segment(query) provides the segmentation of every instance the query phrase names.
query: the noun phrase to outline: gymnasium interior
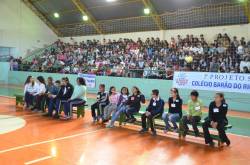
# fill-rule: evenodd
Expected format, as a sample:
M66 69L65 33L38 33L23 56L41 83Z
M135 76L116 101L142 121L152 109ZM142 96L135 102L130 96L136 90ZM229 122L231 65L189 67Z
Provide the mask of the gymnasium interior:
M250 165L250 13L250 0L245 0L0 0L0 165L140 165L215 165Z

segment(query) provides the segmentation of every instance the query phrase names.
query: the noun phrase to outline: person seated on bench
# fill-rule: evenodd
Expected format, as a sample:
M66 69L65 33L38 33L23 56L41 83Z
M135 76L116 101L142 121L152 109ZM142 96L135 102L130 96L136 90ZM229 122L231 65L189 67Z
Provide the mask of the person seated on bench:
M116 93L116 89L113 85L111 88L110 86L109 95L109 103L104 109L104 120L102 121L103 123L108 122L108 121L110 117L112 112L114 112L117 108L118 103L119 101L120 95L117 91Z
M47 99L46 100L48 108L48 113L47 113L43 116L47 116L52 117L53 113L54 105L56 104L56 100L55 98L58 93L60 90L60 84L61 86L60 80L55 81L55 83L53 83L53 81L52 77L48 77L47 82L48 84L46 88L46 95Z
M199 97L199 93L195 90L193 90L190 95L191 99L191 100L188 101L188 108L187 115L185 115L182 119L183 126L184 132L184 137L185 137L189 129L188 126L188 124L191 124L193 128L195 135L195 136L199 136L199 131L197 127L197 125L200 121L202 116L202 109L203 105L202 101L197 97Z
M63 103L64 107L64 115L65 113L64 119L69 119L73 116L72 114L72 110L73 106L77 106L84 105L86 102L87 101L86 92L87 91L85 79L81 77L78 77L76 81L77 83L78 84L74 87L74 91L70 99Z
M136 121L136 120L133 114L138 113L141 107L141 103L145 104L145 96L140 92L139 88L134 86L132 89L132 95L128 97L128 101L126 103L127 107L126 105L125 113L127 118L125 122L127 122L132 123Z
M211 102L209 106L209 111L208 116L203 124L203 129L205 141L205 143L211 145L209 146L214 146L214 143L210 135L209 131L209 127L211 127L218 130L219 134L219 137L222 143L226 143L228 147L230 145L230 141L227 136L224 128L228 123L228 121L226 115L228 110L228 106L224 98L224 94L222 93L217 93L216 92L214 101Z
M162 115L162 119L163 119L166 125L164 132L165 133L167 133L171 127L169 123L169 121L171 121L173 125L174 132L176 132L178 131L178 127L176 123L177 122L181 119L182 115L182 104L183 102L181 98L180 97L179 92L177 88L172 88L170 92L171 92L171 96L168 100L169 110L168 112L164 112Z
M42 108L42 103L45 96L46 89L46 85L45 80L42 76L38 76L37 78L36 93L34 93L35 99L35 107L31 109L34 111L40 111L44 108Z
M138 132L140 133L144 133L148 131L147 122L148 119L152 133L153 136L156 136L156 131L154 127L154 121L153 121L155 117L161 116L164 110L164 100L162 100L159 96L159 91L158 89L154 89L153 91L152 89L152 97L148 106L145 113L141 115L142 125L142 129Z
M34 95L36 92L36 83L34 79L34 78L31 77L33 76L28 76L26 80L24 86L25 84L24 89L24 99L25 103L23 109L25 110L26 108L31 109L33 107L34 99L35 98Z
M104 84L100 84L99 87L99 92L97 93L97 97L96 102L92 105L91 106L91 110L92 114L93 122L100 121L98 120L103 119L103 115L104 107L108 105L109 101L108 97L108 93L105 90L105 86ZM96 108L97 110L97 116L96 113Z
M52 98L56 99L56 112L54 116L52 117L56 118L59 118L59 114L61 106L61 103L65 102L69 99L70 99L73 93L74 89L74 88L70 83L68 78L67 77L63 77L65 78L62 78L61 82L61 86L59 91L57 95L56 96L52 96ZM52 103L49 107L49 111L53 111L53 105Z
M113 112L112 117L110 123L105 127L109 128L113 128L114 126L114 122L117 120L121 113L125 113L126 105L127 104L125 104L128 99L129 93L129 91L127 87L122 87L121 89L121 93L119 99L116 111Z

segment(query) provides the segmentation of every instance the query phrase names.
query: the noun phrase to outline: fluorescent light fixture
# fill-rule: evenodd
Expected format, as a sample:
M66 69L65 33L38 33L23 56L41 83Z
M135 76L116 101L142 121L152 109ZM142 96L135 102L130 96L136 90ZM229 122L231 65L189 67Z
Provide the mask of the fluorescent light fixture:
M150 8L144 8L144 14L148 15L149 13L150 15L151 10L150 12Z
M88 21L88 19L89 19L87 15L85 15L82 17L83 21Z
M53 14L55 18L59 18L60 17L59 13L56 12Z
M117 0L105 0L108 2L115 2Z

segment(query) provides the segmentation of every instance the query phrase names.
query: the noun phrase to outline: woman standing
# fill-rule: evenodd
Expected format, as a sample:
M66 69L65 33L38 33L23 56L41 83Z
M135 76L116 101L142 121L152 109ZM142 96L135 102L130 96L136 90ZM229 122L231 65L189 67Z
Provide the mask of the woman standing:
M209 106L209 113L207 118L206 119L204 124L203 125L203 129L205 141L205 143L211 145L209 146L214 146L214 143L210 135L209 131L209 127L211 127L218 130L220 139L221 139L222 143L226 143L228 147L230 145L230 141L227 136L224 129L224 126L228 124L228 119L227 121L226 115L228 110L228 106L224 98L224 94L222 93L217 93L216 92L214 101L211 102Z
M170 127L169 121L172 122L174 128L174 132L176 132L178 131L178 127L176 123L177 122L181 119L182 115L182 100L179 95L179 92L177 88L172 88L170 92L171 92L171 96L168 101L169 109L168 114L167 112L163 113L162 118L164 121L166 125L166 127L164 131L164 133L167 133L171 126Z

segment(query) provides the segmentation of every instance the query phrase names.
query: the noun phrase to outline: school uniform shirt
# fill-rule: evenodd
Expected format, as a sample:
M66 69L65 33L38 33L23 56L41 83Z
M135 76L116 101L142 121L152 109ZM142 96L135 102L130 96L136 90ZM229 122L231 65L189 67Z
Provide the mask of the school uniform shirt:
M119 98L118 105L120 105L124 103L128 100L128 95L123 95L121 94Z
M64 100L66 100L70 99L74 91L74 87L70 84L65 85L67 86L61 86L61 88L59 92L56 97L57 98Z
M202 117L202 110L203 104L201 100L199 99L195 102L194 102L191 100L188 101L188 115L193 116L198 116Z
M116 104L117 105L119 101L120 94L119 93L113 94L115 95L111 94L109 97L109 103L114 104Z
M34 95L36 95L34 96L38 95L42 94L46 92L46 89L45 84L41 83L37 83L35 87L36 89L36 91Z
M226 121L227 123L226 113L227 115L228 108L228 104L226 103L222 103L220 107L217 107L215 102L214 101L210 103L209 108L209 116L208 116L210 121L219 122Z
M169 109L168 113L175 114L179 114L180 117L182 117L182 106L183 102L181 98L176 98L176 100L173 99L173 97L170 97L168 100Z
M126 104L127 106L128 104L130 108L134 108L138 111L139 111L141 107L141 103L140 105L141 101L143 103L145 103L145 96L141 94L137 95L133 95L129 96L127 101Z
M86 92L87 89L86 86L82 85L76 85L74 89L74 91L70 99L72 100L77 99L81 99L85 101L87 101Z
M100 103L104 103L108 104L109 103L109 99L108 94L107 92L98 92L97 95L97 102Z
M31 93L36 93L37 91L37 85L35 82L33 86L32 84L33 83L29 83L25 85L24 88L24 95L26 92Z
M56 95L59 91L59 87L55 86L57 85L51 84L53 85L47 85L46 88L46 93L51 93L49 94Z
M149 104L146 110L146 111L150 112L152 116L154 116L158 114L162 114L164 110L164 100L159 97L160 98L155 99L153 98L151 99Z

